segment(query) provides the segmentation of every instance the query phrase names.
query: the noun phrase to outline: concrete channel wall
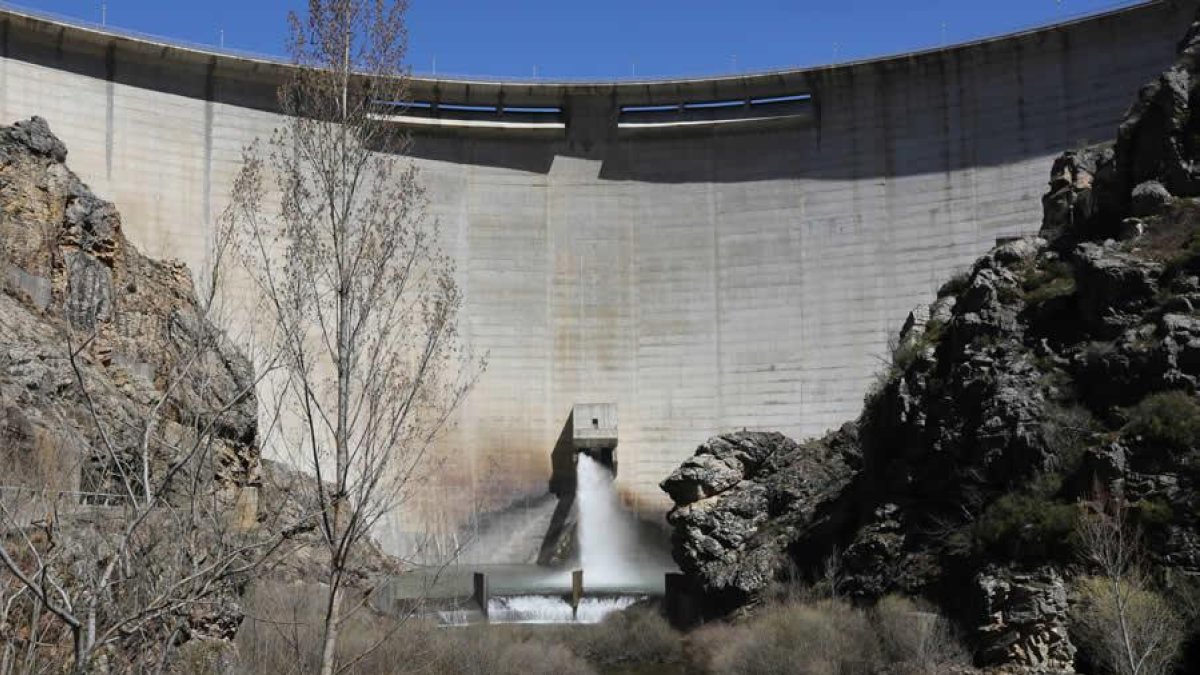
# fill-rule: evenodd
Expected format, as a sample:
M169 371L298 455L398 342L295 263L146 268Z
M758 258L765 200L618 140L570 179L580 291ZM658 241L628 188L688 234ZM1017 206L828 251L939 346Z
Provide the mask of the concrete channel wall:
M398 550L425 528L451 535L478 512L545 502L552 455L575 403L616 403L619 417L619 482L630 504L655 515L666 503L655 485L709 435L731 429L778 429L796 438L816 435L853 417L886 356L888 338L912 308L1001 237L1036 232L1051 159L1066 148L1113 138L1118 120L1140 86L1168 65L1197 3L1155 2L1044 29L928 52L826 68L709 79L632 83L414 81L414 98L429 104L396 121L415 130L414 154L466 294L462 331L474 348L490 353L490 365L440 449L449 464L386 540ZM272 97L284 65L96 31L9 11L0 13L0 111L5 122L41 114L69 146L69 164L100 194L116 201L131 238L148 253L204 266L242 147L278 124ZM495 109L453 113L454 103ZM745 105L695 106L688 103L740 101ZM538 107L539 115L510 110Z

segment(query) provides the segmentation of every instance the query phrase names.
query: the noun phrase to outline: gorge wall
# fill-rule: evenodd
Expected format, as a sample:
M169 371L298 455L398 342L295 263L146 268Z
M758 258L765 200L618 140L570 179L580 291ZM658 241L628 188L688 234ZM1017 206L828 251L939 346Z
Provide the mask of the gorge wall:
M414 81L414 98L496 108L495 120L412 120L415 155L465 293L462 333L475 348L490 355L487 369L442 447L450 465L415 507L422 514L383 539L399 550L416 530L454 531L472 511L543 503L554 449L574 403L617 403L621 488L633 506L654 514L668 505L656 485L705 438L732 429L775 429L796 438L817 434L855 415L886 350L889 332L944 281L1002 238L1038 231L1047 167L1060 151L1111 137L1134 91L1171 63L1178 38L1197 2L1154 2L1057 26L939 50L826 68L698 80L609 83ZM276 126L272 91L285 66L270 61L211 52L0 11L0 119L44 116L71 149L73 167L96 192L118 205L129 237L150 255L176 257L201 270L243 146ZM674 113L630 108L745 99L746 116L681 107ZM551 109L556 124L525 123L505 106ZM793 97L778 115L755 103L777 96ZM232 301L251 292L235 283L226 289Z

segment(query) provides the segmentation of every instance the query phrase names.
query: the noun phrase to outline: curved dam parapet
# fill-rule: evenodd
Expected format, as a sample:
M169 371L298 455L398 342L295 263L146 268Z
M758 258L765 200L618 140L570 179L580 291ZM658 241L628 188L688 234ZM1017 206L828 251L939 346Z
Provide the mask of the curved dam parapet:
M413 151L465 294L461 333L490 363L440 450L448 463L385 540L398 550L428 531L448 550L481 521L520 530L536 552L538 534L508 515L527 509L548 522L552 456L573 442L576 403L616 404L618 485L627 504L653 515L668 505L656 484L710 435L734 429L775 429L798 438L820 433L858 414L864 394L886 358L888 335L945 280L1001 238L1035 232L1052 158L1065 149L1113 138L1119 119L1141 85L1168 66L1198 2L1152 2L1055 26L933 51L815 69L675 81L559 83L413 79L413 101L380 112L414 133ZM121 209L128 234L145 252L203 266L244 145L276 127L275 87L288 65L96 30L12 11L0 11L0 111L6 121L41 114L68 145L72 169Z

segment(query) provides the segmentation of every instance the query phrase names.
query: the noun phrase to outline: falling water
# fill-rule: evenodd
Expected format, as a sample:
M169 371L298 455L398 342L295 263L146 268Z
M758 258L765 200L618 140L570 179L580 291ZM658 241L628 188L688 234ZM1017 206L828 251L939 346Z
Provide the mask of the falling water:
M582 599L577 610L573 612L569 603L561 597L539 596L511 596L513 597L493 598L489 603L488 620L492 623L599 623L609 614L625 609L642 598L637 596L623 596Z
M632 516L621 507L610 470L587 454L580 453L576 464L577 480L578 530L580 555L586 588L633 588L645 583L648 570L642 569L638 538L637 525Z
M646 599L646 595L628 595L581 599L577 610L572 610L571 605L561 596L535 595L520 595L489 599L486 622L494 624L514 623L523 624L561 624L566 623L589 624L599 623L610 614L624 610L635 603ZM479 619L477 614L465 609L437 611L438 624L445 626L466 626Z

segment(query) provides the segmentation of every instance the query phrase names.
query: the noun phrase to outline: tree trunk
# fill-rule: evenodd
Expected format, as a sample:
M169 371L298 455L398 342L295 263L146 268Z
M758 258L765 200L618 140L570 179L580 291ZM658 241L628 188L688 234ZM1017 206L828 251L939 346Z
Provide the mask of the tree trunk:
M42 601L37 601L32 604L29 639L27 644L23 670L22 672L34 672L37 654L37 646L40 635L41 614L43 606ZM9 675L12 671L11 669L4 671L5 675Z
M1124 593L1128 592L1128 588L1123 587L1122 580L1117 577L1111 577L1111 583L1114 594L1114 600L1116 604L1122 648L1125 654L1130 675L1138 675L1140 670L1134 648L1132 644L1127 618L1126 598Z
M74 643L74 671L76 675L85 675L88 671L89 651L86 644L85 628L82 626L72 628Z
M343 530L349 478L349 419L352 345L350 338L351 317L350 308L351 296L344 251L335 245L334 253L338 270L336 359L337 379L337 423L335 431L335 491L333 495L333 518L332 535L328 543L330 550L330 591L326 615L325 638L322 655L321 675L334 675L339 626L341 619L342 577L346 560L342 557L344 540L347 535ZM347 134L350 34L347 28L342 69L341 145L342 171L344 174ZM339 205L331 200L330 207L331 226L342 233L343 240L347 236L348 222L345 213L339 218Z
M5 641L3 656L0 660L0 675L8 675L11 671L11 663L14 651L14 644L10 641Z
M336 662L336 652L341 614L341 602L343 594L340 581L340 574L335 570L330 580L330 591L325 620L325 632L321 662L321 675L334 675Z

